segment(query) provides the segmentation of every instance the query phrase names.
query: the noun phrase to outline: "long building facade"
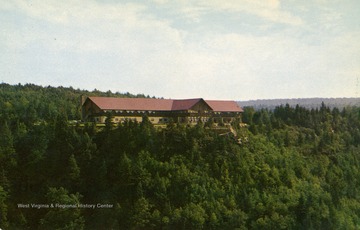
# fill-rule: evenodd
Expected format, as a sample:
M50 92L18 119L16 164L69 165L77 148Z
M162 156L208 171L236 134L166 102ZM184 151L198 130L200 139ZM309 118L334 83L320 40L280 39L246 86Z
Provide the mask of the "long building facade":
M228 124L237 119L240 119L241 114L243 111L235 101L215 100L205 100L201 98L191 99L182 99L178 100L168 99L138 98L123 98L101 97L88 97L82 101L82 120L90 122L105 123L108 113L111 113L112 122L116 123L123 122L130 120L141 122L144 116L146 115L152 124L159 125L167 124L171 121L178 123L195 124L200 121L205 123L210 120L216 124L222 123L224 124Z

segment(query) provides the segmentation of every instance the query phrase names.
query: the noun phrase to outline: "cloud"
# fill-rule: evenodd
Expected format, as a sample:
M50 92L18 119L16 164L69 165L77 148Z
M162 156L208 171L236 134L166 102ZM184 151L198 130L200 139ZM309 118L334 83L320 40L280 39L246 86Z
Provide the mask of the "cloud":
M51 82L55 79L63 80L65 84L82 85L80 84L98 85L100 78L108 79L101 82L103 86L98 88L115 90L121 88L139 92L154 82L154 87L159 87L159 82L167 82L162 79L170 78L176 68L183 66L183 39L186 33L180 30L172 28L167 21L156 18L145 12L145 5L133 4L102 4L91 1L64 2L54 1L33 1L29 3L25 1L16 1L11 5L5 5L1 9L18 17L19 24L1 22L4 33L0 36L5 38L0 43L2 51L9 50L9 55L0 59L0 64L9 63L14 70L18 69L16 76L18 80L27 78L30 82L31 75L38 80ZM87 83L79 83L83 79L87 79ZM179 75L184 73L179 71Z
M202 15L215 12L228 13L245 13L257 16L267 21L278 23L286 24L296 26L302 25L303 23L302 19L288 12L281 9L281 5L279 0L229 0L225 1L219 0L210 0L187 1L176 0L171 2L167 1L161 1L161 5L167 4L170 8L172 7L178 11L180 11L182 15L197 22L199 21ZM156 3L159 1L155 1Z
M16 12L26 17L18 27L18 31L14 32L13 28L8 28L8 32L12 33L11 39L15 46L23 47L30 43L41 41L43 45L55 50L63 50L70 49L74 51L84 52L88 51L92 52L117 50L127 50L131 47L137 47L154 42L164 44L168 40L177 40L177 44L181 44L181 32L170 27L166 21L156 19L143 11L147 8L143 5L130 3L124 4L102 4L92 1L55 1L51 0L47 1L27 1L15 0L12 9L9 5L6 10Z
M294 25L301 25L302 21L300 18L290 14L290 13L285 11L281 9L280 5L281 5L279 0L247 0L239 1L234 0L230 1L226 1L224 4L224 1L206 1L208 2L212 2L214 9L218 9L227 11L232 12L244 12L248 13L253 14L259 17L272 22L279 23Z
M25 1L15 0L0 6L1 10L13 15L16 20L11 21L0 15L5 20L1 20L0 48L2 52L7 54L0 58L1 74L11 80L48 84L70 85L88 89L97 88L102 90L123 91L175 98L190 97L201 97L217 99L244 99L278 97L299 97L299 95L320 96L330 92L333 88L340 87L340 79L349 78L343 85L348 86L353 80L348 77L359 72L359 45L360 35L356 32L338 34L333 37L321 37L316 34L304 35L304 20L285 10L279 0L205 1L181 1L153 0L157 7L143 3L102 3L94 1ZM226 21L228 14L251 14L263 20L265 25L286 24L286 29L259 34L252 31L238 31L235 24L226 32L219 33L210 24L200 33L185 26L180 28L174 25L185 18L196 21L203 26L208 22L202 18L215 12L224 16ZM340 15L328 10L328 14L318 16L330 25L336 25L330 15ZM164 15L155 10L167 10ZM321 85L325 89L315 89Z
M47 1L35 0L30 1L18 0L14 0L14 5L18 10L35 19L44 20L48 21L48 22L70 26L74 24L82 25L83 23L87 24L90 22L94 22L100 18L103 20L124 20L130 24L136 18L135 16L143 10L144 6L137 4L130 3L124 4L101 4L94 1L67 1L69 0L61 1L51 0Z

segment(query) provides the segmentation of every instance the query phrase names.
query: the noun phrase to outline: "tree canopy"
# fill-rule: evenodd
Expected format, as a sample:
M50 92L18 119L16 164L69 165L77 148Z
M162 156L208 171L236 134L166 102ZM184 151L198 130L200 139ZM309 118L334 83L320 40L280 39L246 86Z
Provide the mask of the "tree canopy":
M191 126L172 124L165 128L157 129L146 119L141 123L130 121L115 126L111 124L101 129L88 124L84 127L69 125L69 120L79 119L79 98L83 91L66 88L41 87L33 85L13 86L1 84L0 92L0 228L5 229L233 229L359 229L360 223L360 107L331 108L323 104L319 109L307 109L300 106L292 107L286 105L278 106L273 110L245 108L243 120L248 126L236 126L237 139L230 135L220 135L202 124ZM102 92L85 92L97 94Z

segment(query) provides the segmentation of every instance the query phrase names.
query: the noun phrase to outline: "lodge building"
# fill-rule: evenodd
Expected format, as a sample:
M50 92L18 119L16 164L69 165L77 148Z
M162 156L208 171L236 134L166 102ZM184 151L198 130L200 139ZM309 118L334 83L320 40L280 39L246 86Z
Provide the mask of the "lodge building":
M178 100L168 99L138 98L124 98L102 97L88 97L82 99L82 120L86 122L90 122L105 123L108 113L112 113L112 122L116 123L123 122L126 120L131 120L141 122L144 116L146 115L152 124L159 125L167 124L171 121L188 124L196 124L200 120L205 123L211 119L216 124L222 123L224 124L228 124L237 119L240 119L241 114L243 111L235 101L211 100L205 100L201 98L191 99L182 99Z

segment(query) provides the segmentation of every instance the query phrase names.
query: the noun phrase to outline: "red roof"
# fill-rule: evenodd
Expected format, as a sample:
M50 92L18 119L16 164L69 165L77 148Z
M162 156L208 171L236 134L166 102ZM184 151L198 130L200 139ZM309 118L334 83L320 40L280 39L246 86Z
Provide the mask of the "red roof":
M95 103L100 109L105 110L129 110L152 111L168 111L172 110L173 100L165 99L161 99L139 98L122 98L100 97L89 97L89 99Z
M94 103L102 110L115 110L154 111L174 111L189 110L196 104L203 99L200 98L196 99L185 99L181 100L163 99L141 98L122 98L100 97L89 97L88 99ZM204 100L212 109L213 111L220 112L241 112L243 111L238 105L235 101L224 101Z
M212 111L219 112L243 112L243 111L238 104L234 101L229 101L211 100L205 100L205 102L214 110Z
M173 104L172 109L174 111L188 110L190 109L196 104L203 99L199 98L197 99L189 99L177 100L173 100Z

